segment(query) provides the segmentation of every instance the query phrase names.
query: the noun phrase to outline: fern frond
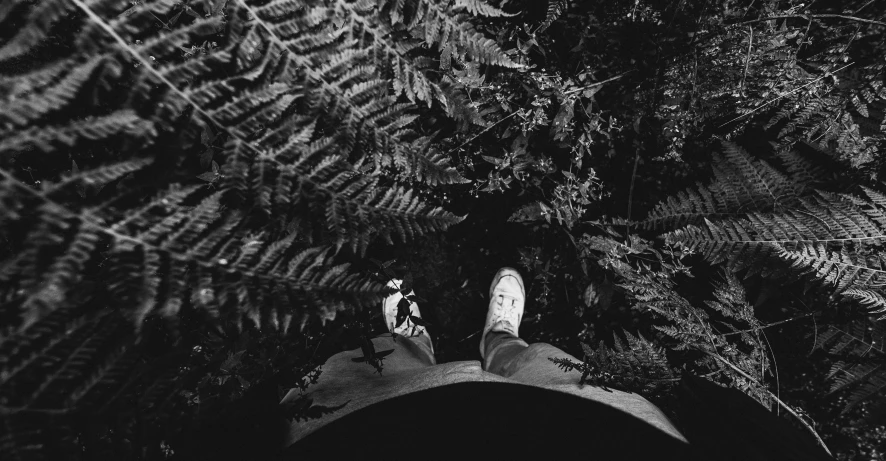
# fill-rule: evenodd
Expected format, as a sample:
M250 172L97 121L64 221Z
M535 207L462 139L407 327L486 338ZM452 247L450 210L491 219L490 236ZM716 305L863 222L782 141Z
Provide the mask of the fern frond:
M842 325L829 325L819 334L820 340L815 346L827 352L834 360L827 378L832 381L830 393L853 389L843 410L844 413L862 401L882 393L886 386L886 334L886 328L880 323L868 320L861 320Z
M0 116L0 122L4 121L15 127L21 127L45 115L49 112L63 108L76 96L78 91L87 80L91 78L92 74L103 61L103 57L96 57L73 67L64 76L54 75L56 81L47 86L41 86L38 94L34 85L29 85L28 91L22 92L20 87L16 92L7 95L7 103Z
M510 14L488 4L482 0L455 0L454 9L465 9L473 15L480 15L490 17L511 17L516 15L514 14Z
M147 354L146 343L178 338L183 328L203 322L228 329L290 330L291 326L336 319L337 312L376 303L391 290L338 260L336 252L346 245L363 255L373 238L408 240L428 232L442 230L465 219L426 204L404 186L380 187L380 163L395 164L430 185L464 181L429 141L412 130L414 103L447 100L423 72L431 63L413 58L422 52L398 41L379 19L373 3L362 0L329 5L291 0L230 2L224 15L198 13L203 6L165 0L147 1L132 5L112 0L60 2L51 0L0 5L0 26L14 25L1 47L4 64L12 56L28 65L9 67L0 78L0 98L10 110L0 115L0 218L5 245L0 246L0 295L6 315L0 325L0 423L19 439L1 441L3 451L23 454L33 428L20 419L30 414L63 415L95 410L108 413L135 401L135 413L170 411L182 381L173 353L162 364ZM49 62L30 62L27 53L51 40L72 44ZM397 103L388 88L392 82L384 53L398 60L404 102ZM350 162L351 158L378 159L370 176ZM196 170L198 142L213 171ZM488 15L499 12L471 1L464 6ZM37 163L41 177L25 180ZM457 21L451 7L438 6ZM51 6L60 12L38 14ZM365 19L362 27L347 17Z
M537 34L545 31L551 25L565 12L568 7L569 1L567 0L549 0L548 2L547 11L545 19L541 24L536 31Z
M844 291L843 294L848 297L855 298L867 310L869 314L879 314L886 313L886 297L884 297L882 293L876 291L851 288ZM883 320L886 316L886 315L879 317L878 320Z
M687 189L659 203L650 213L648 217L638 224L648 229L661 227L670 228L699 223L701 219L734 216L740 216L752 211L770 211L773 207L795 204L802 192L803 188L762 160L755 160L745 151L736 145L728 142L724 142L725 156L714 155L714 181L706 186L698 183L696 187Z
M445 154L431 147L431 137L422 137L415 141L412 148L416 153L414 161L414 168L410 173L416 178L432 186L440 184L462 184L471 182L461 175L449 164L450 160Z
M387 81L376 79L377 68L393 68L395 96L404 93L413 102L422 101L429 104L434 100L445 101L445 96L437 84L430 81L405 58L410 47L391 40L393 32L385 23L374 21L370 15L374 6L366 2L345 3L336 5L335 9L302 20L327 22L337 18L348 18L350 36L365 37L358 40L325 44L322 64L316 49L294 40L290 24L298 24L298 19L294 20L288 16L286 26L279 26L277 17L284 13L277 1L263 6L244 6L248 11L259 16L270 40L282 49L290 49L292 58L299 68L318 68L315 72L307 71L308 81L318 82L325 95L320 99L333 101L333 112L349 121L344 125L351 128L340 134L346 145L351 147L357 127L368 132L370 137L378 139L377 145L382 151L392 148L394 159L414 159L405 165L412 171L419 171L437 162L418 159L402 146L404 139L402 128L410 123L412 118L388 96L379 96L386 93ZM453 176L455 170L449 169L435 177L442 179ZM333 46L334 52L328 51Z
M776 151L776 156L781 160L791 179L799 186L805 188L810 188L828 179L829 172L824 168L814 163L800 154L799 152L789 149L780 149Z
M450 11L445 5L427 0L417 0L414 4L414 13L409 17L404 17L403 22L408 28L421 34L428 45L435 45L440 52L446 45L451 43L456 49L457 53L466 52L469 57L485 64L496 65L509 68L517 68L522 66L512 61L508 55L495 42L476 30L466 14ZM479 9L479 1L472 0L465 3L477 3ZM397 23L391 15L392 25Z
M706 219L705 227L689 226L666 234L665 238L669 243L682 245L694 251L699 251L713 263L727 262L732 271L750 268L757 272L764 262L778 255L786 256L779 247L787 251L800 251L804 256L791 256L795 267L814 260L807 244L826 245L874 245L886 241L886 234L880 224L884 217L883 211L870 202L849 195L839 196L820 192L817 196L799 200L802 205L773 214L749 213L745 219L726 219L715 222Z
M24 27L19 26L16 34L0 47L0 62L26 54L42 41L50 31L51 27L72 11L75 7L70 2L59 0L50 0L42 2L28 12ZM7 12L28 3L23 0L10 0L4 8ZM1 22L9 17L0 17Z
M137 116L134 112L127 110L122 110L113 114L99 117L90 117L82 120L78 120L66 125L34 127L23 130L9 130L0 131L0 153L12 153L6 158L10 158L29 148L35 148L45 152L52 152L60 148L74 146L81 138L93 141L103 140L118 134L124 134L136 137L146 137L153 134L153 124Z
M780 247L776 247L779 256L790 263L792 268L802 274L812 274L818 280L835 287L839 292L851 287L863 288L880 288L886 285L886 267L880 257L866 259L853 255L845 249L837 251L830 251L823 245L805 244L794 250L788 250Z
M713 320L707 310L696 307L676 292L673 280L648 273L641 275L628 266L618 272L627 279L619 285L629 291L630 297L640 302L635 307L650 311L667 322L653 327L672 340L674 350L704 351L721 357L755 378L759 382L763 382L770 364L764 344L758 334L753 332L753 328L760 328L760 323L753 317L751 308L744 297L744 291L737 280L727 274L727 282L718 286L716 293L717 301L708 302L708 307L725 315L727 327L733 331L743 330L738 338L745 346L741 350L727 340L713 325ZM762 403L769 404L770 395L757 384L749 381L718 360L710 360L699 365L722 370L732 383ZM732 325L729 319L737 319L750 326L750 332L744 324Z
M623 341L615 334L614 339L614 347L610 349L601 341L594 349L586 344L582 344L585 355L584 360L585 364L593 368L594 374L598 375L598 385L618 387L630 391L650 395L674 385L679 378L667 360L665 349L647 340L641 335L635 336L624 330L627 341Z

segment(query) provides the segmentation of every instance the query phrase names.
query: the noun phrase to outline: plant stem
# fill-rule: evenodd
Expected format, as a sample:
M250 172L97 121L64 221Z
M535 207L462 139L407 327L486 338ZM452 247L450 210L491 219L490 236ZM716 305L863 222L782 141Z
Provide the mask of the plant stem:
M602 81L593 83L583 87L573 89L563 93L565 97L566 96L582 91L596 87L615 80L619 79L625 75L633 71L634 70L629 70L618 75Z
M448 157L452 153L460 149L466 145L474 141L475 139L484 134L499 124L512 117L518 113L522 109L519 109L504 117L488 127L479 133L455 148L450 150L446 155Z
M729 26L743 25L777 19L804 19L811 20L811 18L834 18L845 19L853 21L875 25L886 26L886 22L860 18L853 16L837 14L812 14L808 15L802 14L793 14L791 15L778 15L731 24Z
M714 354L707 351L701 351L719 360L733 369L744 377L758 386L769 394L776 402L799 420L813 435L828 455L832 456L831 452L813 427L810 425L803 419L789 406L782 401L764 386L742 370L717 354Z

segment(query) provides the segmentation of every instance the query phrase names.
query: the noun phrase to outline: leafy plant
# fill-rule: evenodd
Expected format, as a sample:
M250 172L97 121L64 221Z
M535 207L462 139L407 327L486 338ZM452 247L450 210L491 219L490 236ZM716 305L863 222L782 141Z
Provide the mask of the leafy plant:
M428 61L409 36L422 20L438 24L423 40L482 63L517 67L494 42L475 30L466 11L498 17L505 13L477 1L448 6L424 2L390 4L373 2L123 1L49 1L12 1L0 8L2 28L0 94L6 109L0 117L0 286L4 307L0 345L0 396L4 434L0 451L7 459L77 451L90 437L78 422L128 418L160 424L167 418L184 417L182 404L241 401L248 394L279 401L276 387L315 382L318 370L306 365L294 373L279 374L287 365L256 354L271 344L251 339L233 348L201 335L208 330L225 336L278 331L283 342L309 334L308 324L335 319L337 313L374 304L391 290L342 259L343 247L362 255L373 240L409 239L448 228L464 219L425 202L397 180L418 180L430 187L464 180L414 127L416 104L439 100L446 110L451 104L435 79L418 70ZM152 451L172 452L167 439L150 442ZM247 356L272 369L250 372ZM303 405L294 414L314 411Z

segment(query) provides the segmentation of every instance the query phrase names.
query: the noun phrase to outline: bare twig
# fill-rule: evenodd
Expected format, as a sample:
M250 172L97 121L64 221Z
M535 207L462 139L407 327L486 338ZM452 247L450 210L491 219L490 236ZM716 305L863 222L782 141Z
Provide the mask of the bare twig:
M868 2L852 13L854 14L858 14L861 10L865 8L875 1L876 0L869 0Z
M636 175L638 166L639 156L639 147L635 152L635 156L631 181L629 192L628 203L627 217L626 224L626 236L629 237L630 235L630 229L632 206L632 200L633 194Z
M748 26L749 32L749 42L744 71L740 87L740 91L744 94L744 88L749 67L750 58L751 58L753 39L753 28L750 26Z
M789 406L782 401L764 386L749 375L719 355L711 353L707 351L702 351L706 354L722 362L765 391L780 405L800 421L813 435L828 455L832 454L824 442L812 426L810 425L802 418Z
M777 363L775 355L771 345L765 332L765 331L760 330L768 346L768 349L773 361L773 367L775 371L776 385L776 393L779 398L780 396L780 382ZM780 413L777 406L777 415L780 415ZM764 375L761 371L761 377Z
M605 80L599 82L595 82L586 86L578 88L573 89L563 93L566 96L582 91L596 87L615 80L619 79L625 75L633 71L634 70L630 70L623 73Z
M744 330L740 330L726 333L719 334L718 336L727 336L737 334L759 331L762 331L763 329L797 320L811 316L813 316L817 313L813 312L779 321L774 322L754 328ZM705 335L701 333L689 333L687 334Z
M470 335L458 341L459 343L464 341L482 332L482 330L478 330Z
M748 6L745 12L742 16L743 17L747 15L747 14L750 10L754 4L755 2L755 0L752 0L750 4Z
M802 40L801 40L795 53L794 60L796 60L803 45L808 39L808 34L813 21L812 22L812 18L809 18L806 29L805 29Z
M521 109L519 109L504 117L488 127L476 135L466 141L457 147L447 152L447 156L456 151L462 148L490 130L501 123L519 113Z
M788 15L778 15L730 24L729 27L733 26L744 25L778 19L804 19L811 20L811 18L820 19L844 19L873 25L886 26L886 22L873 20L846 15L836 14L792 14Z

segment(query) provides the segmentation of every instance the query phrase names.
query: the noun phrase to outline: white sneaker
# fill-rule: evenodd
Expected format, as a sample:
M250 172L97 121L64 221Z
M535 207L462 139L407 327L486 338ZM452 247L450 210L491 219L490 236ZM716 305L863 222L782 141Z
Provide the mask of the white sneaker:
M383 309L386 325L388 330L395 334L409 337L427 334L425 327L416 325L408 318L398 327L396 325L396 319L398 311L398 304L404 297L403 293L397 292L385 298L383 302ZM410 315L421 318L421 314L417 303L413 302L410 306ZM399 289L402 285L403 281L399 279L388 281L387 286L392 288ZM406 295L415 295L414 290L412 290Z
M503 267L496 274L490 287L490 301L483 333L481 337L480 346L481 357L485 359L485 337L489 331L505 331L519 337L518 331L524 311L525 299L524 281L516 269L509 267Z

